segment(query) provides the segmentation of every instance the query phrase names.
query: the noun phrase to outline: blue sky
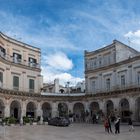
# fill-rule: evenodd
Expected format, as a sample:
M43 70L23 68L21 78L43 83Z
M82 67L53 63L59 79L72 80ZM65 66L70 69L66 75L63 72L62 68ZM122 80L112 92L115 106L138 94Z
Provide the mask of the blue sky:
M128 44L128 36L131 42L130 46L140 51L140 1L136 0L70 0L0 0L0 30L7 35L16 39L35 46L41 48L42 54L42 73L44 76L44 82L49 82L56 78L60 78L61 83L65 84L68 80L72 83L83 80L84 76L84 50L94 50L102 47L111 43L113 39L118 39L124 43Z

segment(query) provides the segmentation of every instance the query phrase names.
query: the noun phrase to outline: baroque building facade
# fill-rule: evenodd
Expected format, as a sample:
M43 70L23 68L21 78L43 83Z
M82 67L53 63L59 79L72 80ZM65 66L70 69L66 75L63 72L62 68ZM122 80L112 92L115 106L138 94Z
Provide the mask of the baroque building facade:
M86 87L86 91L87 95L92 95L96 97L97 95L104 103L103 108L105 114L109 115L112 113L118 112L116 113L121 116L122 120L126 121L128 119L127 118L131 117L135 120L139 121L140 119L140 93L139 89L140 85L140 53L132 48L114 39L113 43L105 47L92 52L89 52L85 51L85 73Z
M66 114L73 113L78 116L81 116L82 113L87 111L91 114L101 114L101 112L106 115L113 113L121 115L122 119L127 119L130 115L130 111L134 120L140 121L140 96L139 94L140 90L139 86L140 78L140 57L139 52L129 47L118 41L114 41L112 44L105 47L96 51L90 52L85 51L85 75L86 93L78 94L60 94L53 93L46 95L42 94L43 84L43 78L41 74L40 60L41 54L41 50L30 45L21 42L11 38L7 36L0 32L0 117L8 117L12 116L19 120L24 116L29 116L35 118L41 116L44 118L50 117L54 117L60 115L60 110L64 111ZM58 87L54 90L60 91ZM58 81L55 82L58 85Z

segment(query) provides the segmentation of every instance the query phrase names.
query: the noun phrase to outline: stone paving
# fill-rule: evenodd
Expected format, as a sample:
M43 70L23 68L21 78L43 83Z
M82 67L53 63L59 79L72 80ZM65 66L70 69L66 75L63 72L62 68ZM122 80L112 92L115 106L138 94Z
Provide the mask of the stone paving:
M135 132L129 132L128 127L129 126L125 125L121 126L121 133L116 135L117 134L109 134L104 132L104 129L102 125L84 124L72 124L71 126L67 127L58 127L45 125L39 126L40 125L24 126L6 126L6 130L5 137L4 139L3 128L0 127L0 140L140 140L140 127L135 127Z

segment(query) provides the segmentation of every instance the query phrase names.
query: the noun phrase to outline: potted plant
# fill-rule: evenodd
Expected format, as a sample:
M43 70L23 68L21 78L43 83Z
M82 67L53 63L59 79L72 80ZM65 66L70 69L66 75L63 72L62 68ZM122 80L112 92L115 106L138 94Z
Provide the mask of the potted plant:
M30 118L25 116L23 118L23 124L28 124L26 125L30 124Z
M10 117L8 118L8 122L11 126L15 125L16 121L16 118L12 117Z

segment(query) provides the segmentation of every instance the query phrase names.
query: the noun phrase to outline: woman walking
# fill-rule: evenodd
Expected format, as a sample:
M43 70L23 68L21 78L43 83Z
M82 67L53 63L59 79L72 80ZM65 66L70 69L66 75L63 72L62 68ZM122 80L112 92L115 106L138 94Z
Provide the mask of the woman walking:
M108 119L106 117L104 121L105 132L108 132L109 134L109 126Z

